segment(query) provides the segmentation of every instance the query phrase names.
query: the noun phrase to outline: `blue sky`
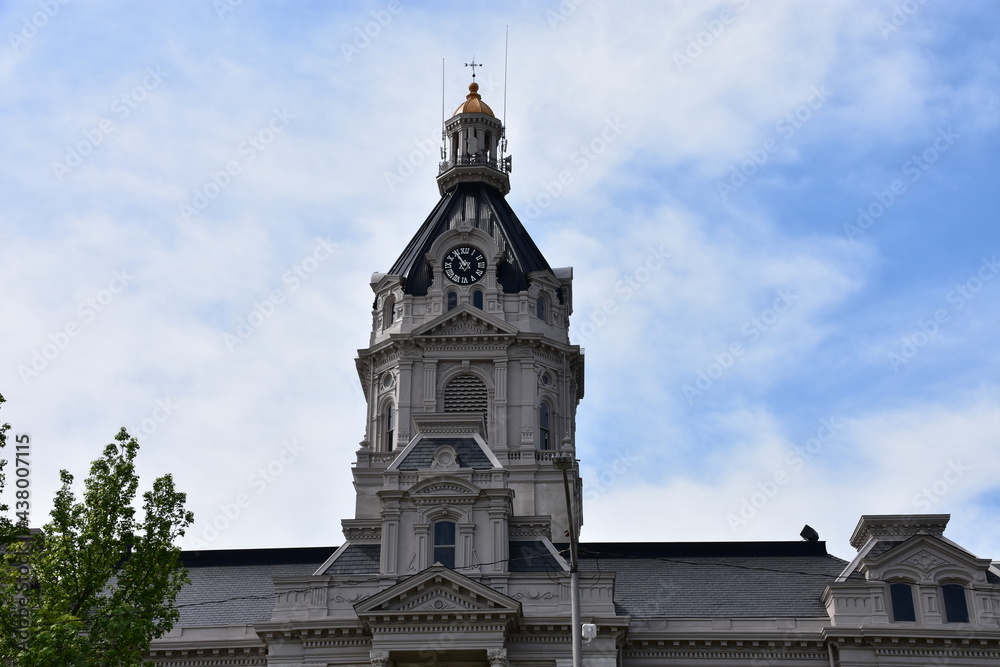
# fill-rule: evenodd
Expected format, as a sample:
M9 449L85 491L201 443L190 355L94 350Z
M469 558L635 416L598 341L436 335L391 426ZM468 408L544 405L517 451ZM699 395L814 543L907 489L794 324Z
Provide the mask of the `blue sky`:
M229 0L159 3L45 1L0 5L3 159L0 163L0 331L5 421L32 437L34 521L43 522L62 467L84 476L88 464L123 424L140 437L143 476L173 472L198 520L184 546L218 548L340 544L340 519L354 516L350 464L363 433L364 410L352 359L369 338L372 271L386 271L439 197L434 179L443 92L449 111L462 101L474 56L485 102L504 110L504 28L511 27L505 119L514 166L509 200L552 265L575 267L573 339L587 350L586 395L579 408L577 445L586 486L584 540L795 540L805 522L816 528L835 554L850 557L848 538L862 513L952 513L948 536L983 557L1000 557L996 519L1000 496L1000 267L997 263L1000 6L993 2L908 2L462 3L266 3Z

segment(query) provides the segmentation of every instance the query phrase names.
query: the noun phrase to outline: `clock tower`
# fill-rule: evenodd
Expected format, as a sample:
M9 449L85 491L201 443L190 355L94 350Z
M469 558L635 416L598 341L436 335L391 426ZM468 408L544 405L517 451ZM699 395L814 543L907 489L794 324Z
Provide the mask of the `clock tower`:
M442 197L387 272L372 274L374 298L369 346L358 351L357 368L367 401L366 431L353 472L357 496L355 518L343 522L346 539L353 544L378 544L380 573L387 576L411 575L437 563L501 588L510 573L511 543L527 541L551 551L552 542L567 541L569 532L563 478L551 461L556 453L574 454L575 414L583 392L583 354L567 337L572 306L572 268L551 268L504 197L509 190L510 158L503 155L504 128L472 82L465 100L444 125L444 147L437 181ZM577 501L581 498L580 480L575 468L570 476Z
M444 125L445 146L437 180L442 196L389 269L371 276L374 297L369 345L358 351L356 366L367 404L365 433L352 468L357 501L353 518L342 520L344 542L310 577L275 577L276 602L271 622L258 626L273 658L283 664L367 664L382 667L435 663L469 666L507 667L511 662L563 660L568 654L571 621L570 566L559 548L581 524L581 482L575 462L575 416L584 391L584 360L579 346L569 343L569 321L572 311L572 268L551 268L507 202L511 159L503 157L504 128L472 82L465 100ZM612 598L614 574L600 572L590 577L579 607L604 633L591 646L603 656L591 667L615 667L614 655L624 621L617 616ZM574 519L568 519L567 500L572 498Z

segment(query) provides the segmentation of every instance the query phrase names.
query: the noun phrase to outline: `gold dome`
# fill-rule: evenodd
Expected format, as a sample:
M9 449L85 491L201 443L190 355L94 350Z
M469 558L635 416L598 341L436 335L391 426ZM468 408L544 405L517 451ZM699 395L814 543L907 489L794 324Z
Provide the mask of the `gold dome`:
M483 113L495 118L495 115L488 105L484 103L478 93L479 85L474 82L469 85L470 93L466 96L466 101L457 108L454 115L462 113Z

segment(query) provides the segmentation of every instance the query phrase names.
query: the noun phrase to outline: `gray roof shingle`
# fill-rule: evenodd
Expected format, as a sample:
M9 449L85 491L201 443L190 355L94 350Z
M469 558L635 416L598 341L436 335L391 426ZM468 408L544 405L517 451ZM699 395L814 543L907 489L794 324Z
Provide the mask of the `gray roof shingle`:
M492 469L494 465L483 451L475 439L467 437L423 437L398 465L397 469L401 471L413 471L430 468L435 450L442 445L449 445L455 450L459 467L478 469Z
M693 543L607 544L581 545L580 557L581 585L586 585L588 573L616 572L615 600L618 613L640 618L826 617L827 613L819 598L825 586L834 580L848 563L825 553L822 543Z

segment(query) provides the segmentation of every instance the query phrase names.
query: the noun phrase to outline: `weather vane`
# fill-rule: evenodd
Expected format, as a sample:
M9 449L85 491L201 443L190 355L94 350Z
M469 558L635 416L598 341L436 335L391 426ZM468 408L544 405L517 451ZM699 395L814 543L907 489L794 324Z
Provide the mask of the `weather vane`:
M472 63L465 63L465 67L472 67L472 77L474 81L476 75L475 72L475 68L484 66L480 63L476 63L474 57Z

